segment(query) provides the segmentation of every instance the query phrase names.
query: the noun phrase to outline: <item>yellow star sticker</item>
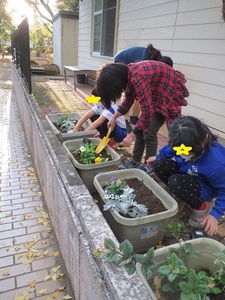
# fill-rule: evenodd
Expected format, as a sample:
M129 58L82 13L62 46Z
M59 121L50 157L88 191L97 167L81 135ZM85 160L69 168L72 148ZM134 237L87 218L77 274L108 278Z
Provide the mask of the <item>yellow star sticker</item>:
M192 149L192 147L187 147L183 144L181 144L180 147L173 147L173 149L176 153L176 155L182 155L180 154L189 155L189 151L193 150Z
M92 96L88 96L85 98L88 102L89 103L94 103L95 104L99 102L101 98L102 97L96 97L98 96L90 95Z

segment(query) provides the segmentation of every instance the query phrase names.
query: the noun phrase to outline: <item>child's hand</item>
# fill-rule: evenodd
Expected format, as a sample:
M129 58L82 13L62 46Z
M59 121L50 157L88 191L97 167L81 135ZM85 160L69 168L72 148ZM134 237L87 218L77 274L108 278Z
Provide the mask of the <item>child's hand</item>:
M132 131L131 133L126 136L128 137L125 137L121 143L121 145L125 147L129 147L134 140L136 136L135 135Z
M74 132L78 132L79 128L79 127L74 126L73 131Z
M211 236L217 234L218 230L218 223L217 219L216 219L212 216L210 215L206 215L208 216L203 217L201 221L201 224L205 226L204 230L205 230L207 234Z
M114 116L108 121L107 126L109 130L110 127L112 132L116 126L116 119Z
M148 168L152 166L152 164L156 159L156 157L154 156L149 157L146 161L146 164Z

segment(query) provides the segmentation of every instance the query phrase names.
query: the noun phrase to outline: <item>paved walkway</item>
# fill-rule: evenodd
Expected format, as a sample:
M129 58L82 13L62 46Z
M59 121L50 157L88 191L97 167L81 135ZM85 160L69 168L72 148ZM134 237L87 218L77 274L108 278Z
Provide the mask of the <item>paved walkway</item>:
M0 134L0 300L26 300L30 299L49 300L75 299L70 289L69 282L65 272L55 236L48 215L38 179L35 172L35 168L32 160L16 103L12 91L12 86L10 65L9 61L0 60L0 125L1 129ZM55 82L53 80L47 83L50 89L52 84L57 84L61 92L68 93L68 89L63 80ZM225 243L225 222L221 222L219 233L216 238L223 243ZM159 135L159 149L167 141L164 137ZM125 156L125 150L121 152L122 159L131 154L133 148L129 148ZM76 93L90 94L91 87L87 90L83 87ZM79 100L77 106L81 107Z
M63 299L75 299L70 291L69 285L52 227L48 215L38 179L36 175L34 165L32 160L16 103L12 91L12 87L10 65L9 61L1 60L0 65L0 176L0 300L21 300L36 299L40 300Z

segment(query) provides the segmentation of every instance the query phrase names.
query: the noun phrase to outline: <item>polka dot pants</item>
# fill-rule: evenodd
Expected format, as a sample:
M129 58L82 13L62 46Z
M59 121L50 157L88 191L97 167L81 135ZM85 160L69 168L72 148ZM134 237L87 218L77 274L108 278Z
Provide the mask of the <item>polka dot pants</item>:
M158 176L160 180L164 182L169 188L172 193L187 203L191 208L196 209L200 208L202 202L199 198L201 194L201 188L198 180L194 177L187 174L183 174L179 173L179 170L177 162L173 160L165 158L159 158L154 161L152 166L156 175Z

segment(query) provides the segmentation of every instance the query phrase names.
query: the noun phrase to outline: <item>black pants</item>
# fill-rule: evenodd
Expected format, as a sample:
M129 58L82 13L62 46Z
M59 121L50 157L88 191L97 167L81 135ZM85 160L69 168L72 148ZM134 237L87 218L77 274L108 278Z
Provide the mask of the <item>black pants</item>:
M159 158L154 161L152 166L155 173L159 178L162 181L167 185L172 193L187 203L191 208L196 209L200 208L202 202L199 198L201 194L201 187L197 179L191 175L179 173L179 170L177 162L173 160L165 158Z
M157 152L158 141L158 137L157 135L159 130L164 123L166 119L162 114L155 112L153 114L152 120L150 124L147 132L144 132L140 131L136 136L135 143L133 151L132 158L135 162L141 162L144 151L145 150L146 150L145 157L145 162L150 156L154 156Z

